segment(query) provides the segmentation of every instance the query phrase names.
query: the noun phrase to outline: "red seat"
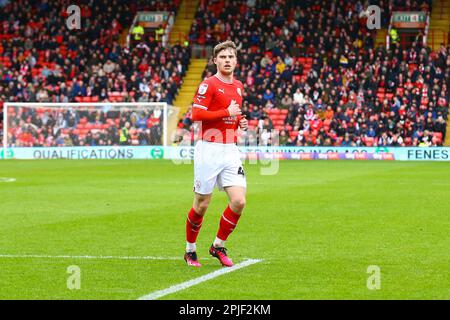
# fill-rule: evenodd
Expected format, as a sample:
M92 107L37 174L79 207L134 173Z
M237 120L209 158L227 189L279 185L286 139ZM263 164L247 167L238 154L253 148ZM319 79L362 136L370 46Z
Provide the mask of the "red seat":
M123 97L121 96L109 96L109 100L113 102L121 102L123 101Z
M280 112L280 109L274 108L273 109L269 109L268 112L269 115L274 114L280 114L281 110Z
M279 114L271 114L270 117L273 120L271 121L283 120L285 119L285 115Z

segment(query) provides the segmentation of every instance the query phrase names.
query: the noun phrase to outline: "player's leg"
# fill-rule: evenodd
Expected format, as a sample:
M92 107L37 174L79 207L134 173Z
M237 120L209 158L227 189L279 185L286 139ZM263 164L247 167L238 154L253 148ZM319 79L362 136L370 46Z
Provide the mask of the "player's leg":
M203 217L205 214L210 202L213 190L217 180L217 177L221 169L211 157L214 153L210 146L206 145L201 141L198 141L195 148L194 155L194 198L193 205L188 214L186 221L186 248L185 259L188 265L197 266L201 266L197 259L196 248L196 240L200 230L203 221Z
M239 186L231 186L227 187L223 187L228 196L229 200L229 204L222 214L219 225L219 229L215 239L210 249L210 254L215 257L217 257L223 266L231 267L233 264L232 260L228 257L226 248L225 247L225 242L236 227L240 218L246 203L246 188Z
M192 252L196 251L196 240L199 232L202 225L203 219L209 205L212 195L213 194L209 194L203 195L204 194L195 193L193 205L190 211L189 211L186 223L186 252Z
M193 205L191 209L188 214L186 222L186 252L184 258L188 265L196 266L197 267L201 266L198 260L196 252L196 240L203 222L203 218L206 212L210 202L212 194L205 194L195 193L194 198Z
M225 247L225 242L228 238L235 228L240 218L246 204L246 179L244 171L237 148L235 148L236 154L231 159L228 166L219 174L218 181L219 189L224 190L227 194L229 199L229 203L222 215L220 220L219 227L216 238L210 248L210 254L213 256L218 258L222 265L231 267L233 263L227 255Z
M246 188L239 186L232 186L228 187L224 187L224 189L227 194L229 199L229 203L223 214L222 214L216 239L215 238L214 245L216 247L224 247L226 241L235 228L240 218L245 206L246 202Z

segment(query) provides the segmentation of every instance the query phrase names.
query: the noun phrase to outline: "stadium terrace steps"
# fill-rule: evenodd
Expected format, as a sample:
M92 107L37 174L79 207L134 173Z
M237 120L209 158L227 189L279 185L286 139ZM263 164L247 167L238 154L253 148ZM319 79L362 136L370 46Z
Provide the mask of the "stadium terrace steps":
M378 44L381 43L382 43L384 47L386 44L387 29L383 28L378 30L377 31L375 42L375 47L378 47Z
M431 46L433 50L438 50L441 43L448 44L448 35L450 28L450 0L433 0L433 3L430 24L428 41Z
M198 86L202 79L202 75L205 68L207 64L207 59L191 59L191 61L185 76L183 79L183 83L175 100L173 104L180 108L179 116L183 117L185 112L186 112L192 103L192 99Z
M446 134L445 140L444 142L444 146L450 146L450 114L447 121Z
M199 2L199 0L182 0L181 4L176 17L175 22L172 28L169 39L169 43L172 45L179 41L181 43L187 39L191 28L192 23L195 17L195 13L196 13Z
M122 48L125 48L127 45L127 38L129 33L129 29L127 29L131 26L126 26L122 31L121 35L120 33L119 43Z

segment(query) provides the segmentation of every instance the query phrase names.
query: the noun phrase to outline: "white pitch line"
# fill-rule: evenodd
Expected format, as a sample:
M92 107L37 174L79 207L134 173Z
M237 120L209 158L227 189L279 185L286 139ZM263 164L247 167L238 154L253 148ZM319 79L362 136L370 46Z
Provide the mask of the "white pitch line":
M182 260L182 257L169 257L147 256L103 256L81 255L73 255L75 256L69 255L46 255L26 254L22 255L4 254L0 254L0 258L27 258L50 259L95 259L118 260Z
M156 291L147 295L141 297L137 300L155 300L167 295L183 290L201 283L215 278L220 276L257 263L262 261L262 259L248 259L229 268L225 267L221 269L197 278L181 283L162 290Z

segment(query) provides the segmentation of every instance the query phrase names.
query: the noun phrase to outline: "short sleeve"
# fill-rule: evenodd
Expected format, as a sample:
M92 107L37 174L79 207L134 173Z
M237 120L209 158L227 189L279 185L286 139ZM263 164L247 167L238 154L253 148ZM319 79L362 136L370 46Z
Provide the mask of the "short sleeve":
M202 109L206 110L208 109L213 97L214 93L214 91L211 85L211 83L206 82L208 81L203 81L199 86L194 96L193 107L201 108Z

